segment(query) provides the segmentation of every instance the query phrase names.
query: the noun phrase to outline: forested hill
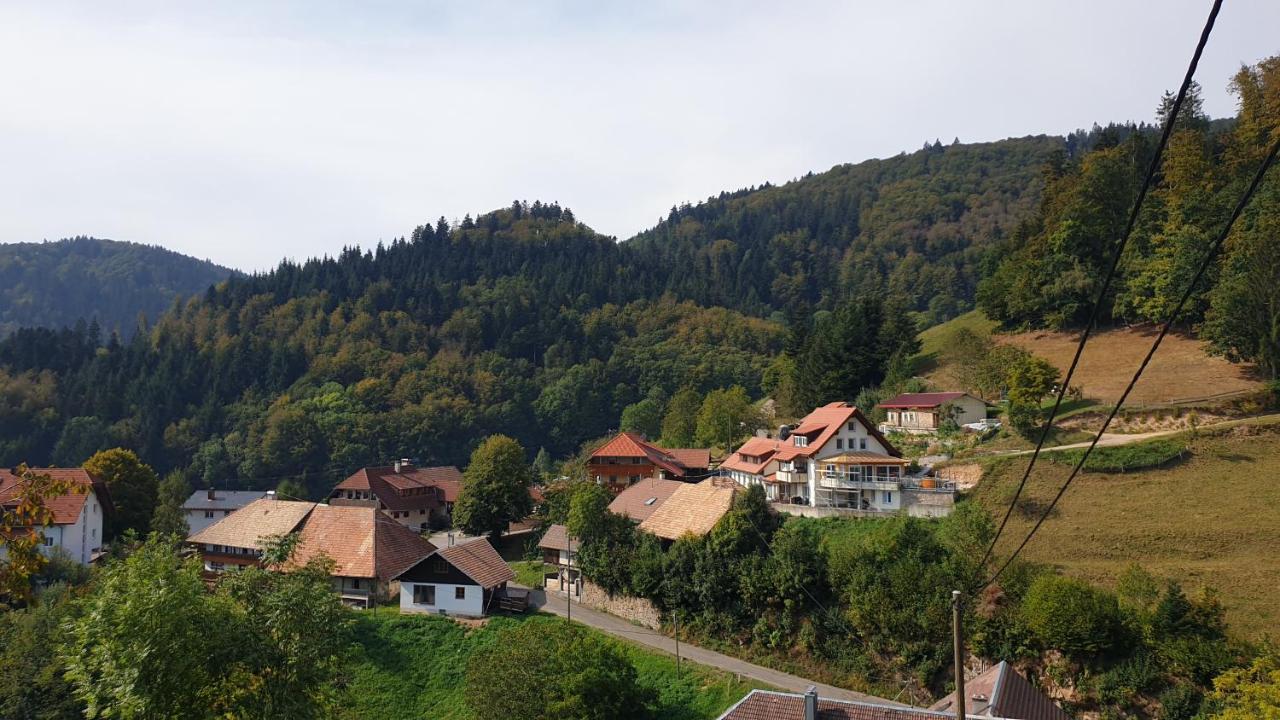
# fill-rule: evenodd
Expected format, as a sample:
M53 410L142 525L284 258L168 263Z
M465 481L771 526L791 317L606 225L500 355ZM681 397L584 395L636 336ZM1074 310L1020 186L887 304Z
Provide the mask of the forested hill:
M1044 163L1052 156L1088 143L1091 133L1068 137L1037 136L977 144L928 144L918 152L838 167L782 185L718 195L700 204L673 208L667 218L625 244L645 266L664 264L679 270L668 274L665 289L703 304L730 306L757 313L793 307L826 307L843 295L888 289L940 321L973 302L982 254L1034 211L1039 200Z
M53 242L0 244L0 336L8 335L19 327L58 327L74 325L78 320L97 321L104 335L117 330L126 335L133 333L141 313L152 321L169 308L176 297L202 293L208 287L227 278L232 270L159 247L84 237Z

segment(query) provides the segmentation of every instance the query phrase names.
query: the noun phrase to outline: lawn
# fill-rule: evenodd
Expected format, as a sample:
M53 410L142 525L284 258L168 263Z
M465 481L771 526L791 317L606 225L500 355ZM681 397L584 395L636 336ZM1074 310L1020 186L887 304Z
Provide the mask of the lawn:
M555 623L565 621L542 614L517 618L498 617L490 620L481 628L471 628L439 616L380 613L358 613L355 629L356 643L348 673L340 718L412 717L439 720L474 720L464 702L466 664L471 652L493 641L497 630L519 622ZM674 657L610 638L622 648L636 666L640 683L659 691L658 717L676 720L712 720L756 686L738 681L732 675L685 662L678 676Z
M1186 437L1188 454L1158 468L1117 474L1089 472L1080 475L1024 553L1028 559L1058 566L1067 573L1109 586L1132 561L1162 577L1179 580L1189 591L1209 586L1219 589L1233 632L1256 639L1280 626L1280 562L1274 550L1280 543L1280 521L1275 514L1280 503L1280 435L1275 429L1238 427L1220 436ZM1039 462L997 551L1000 558L1011 552L1070 471L1069 466L1053 462ZM996 513L1003 513L1029 458L1020 457L989 461L987 472L972 497Z
M543 584L544 574L547 570L548 566L540 560L529 561L523 560L508 563L517 576L515 582L526 587L535 588L541 588Z

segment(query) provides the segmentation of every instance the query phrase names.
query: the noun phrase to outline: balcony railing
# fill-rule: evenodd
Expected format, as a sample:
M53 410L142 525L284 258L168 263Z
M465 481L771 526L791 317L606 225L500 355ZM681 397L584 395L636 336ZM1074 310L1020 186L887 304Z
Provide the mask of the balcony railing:
M847 476L831 474L824 474L819 483L820 487L828 489L877 490L898 491L901 483L896 479L883 479L851 478Z

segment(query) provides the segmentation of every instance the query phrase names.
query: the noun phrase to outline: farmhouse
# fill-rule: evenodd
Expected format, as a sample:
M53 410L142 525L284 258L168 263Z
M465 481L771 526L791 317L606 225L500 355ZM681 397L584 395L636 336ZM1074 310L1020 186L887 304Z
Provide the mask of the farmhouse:
M419 613L433 613L471 617L481 617L493 607L505 591L507 582L515 578L515 574L486 539L476 539L466 543L436 550L429 556L417 562L397 576L400 586L400 612Z
M637 523L642 522L660 508L678 489L686 484L680 481L657 478L646 478L628 487L616 496L608 507L608 511L627 517Z
M697 484L681 484L660 507L639 524L639 529L650 533L663 540L674 541L687 534L702 536L709 532L731 509L737 485L727 478L709 478Z
M109 494L103 482L82 468L31 468L30 473L48 476L57 481L67 482L72 487L69 492L46 500L45 506L53 513L52 525L40 528L43 549L46 554L63 553L81 564L90 564L101 552L104 530L104 517L113 510ZM0 513L12 512L16 509L24 480L15 470L0 470ZM0 546L0 559L4 558L4 551Z
M206 574L213 574L260 565L263 552L273 537L288 535L298 530L316 504L307 502L276 500L273 496L256 500L220 519L207 527L188 536L188 543L200 551Z
M592 453L587 462L587 475L597 482L606 486L615 494L644 478L652 477L677 480L692 480L705 475L710 467L710 449L667 449L648 442L637 433L623 432Z
M348 505L378 508L405 526L419 530L428 530L432 517L442 519L450 516L462 485L462 474L454 466L416 467L408 460L400 460L389 466L362 468L338 484L330 494L329 503L336 506Z
M198 532L250 503L267 495L262 491L241 491L215 490L211 488L194 492L183 504L181 508L190 534Z
M887 420L879 426L882 432L899 432L917 434L935 433L949 421L958 426L986 419L986 403L980 399L963 392L935 392L931 393L910 393L902 394L881 403L877 406L887 412Z

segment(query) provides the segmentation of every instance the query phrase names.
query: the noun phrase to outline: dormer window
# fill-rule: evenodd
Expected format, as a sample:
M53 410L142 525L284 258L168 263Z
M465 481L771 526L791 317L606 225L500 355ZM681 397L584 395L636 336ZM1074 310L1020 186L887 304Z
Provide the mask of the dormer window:
M793 440L794 446L799 447L807 447L808 442L808 438L803 435L795 435Z

